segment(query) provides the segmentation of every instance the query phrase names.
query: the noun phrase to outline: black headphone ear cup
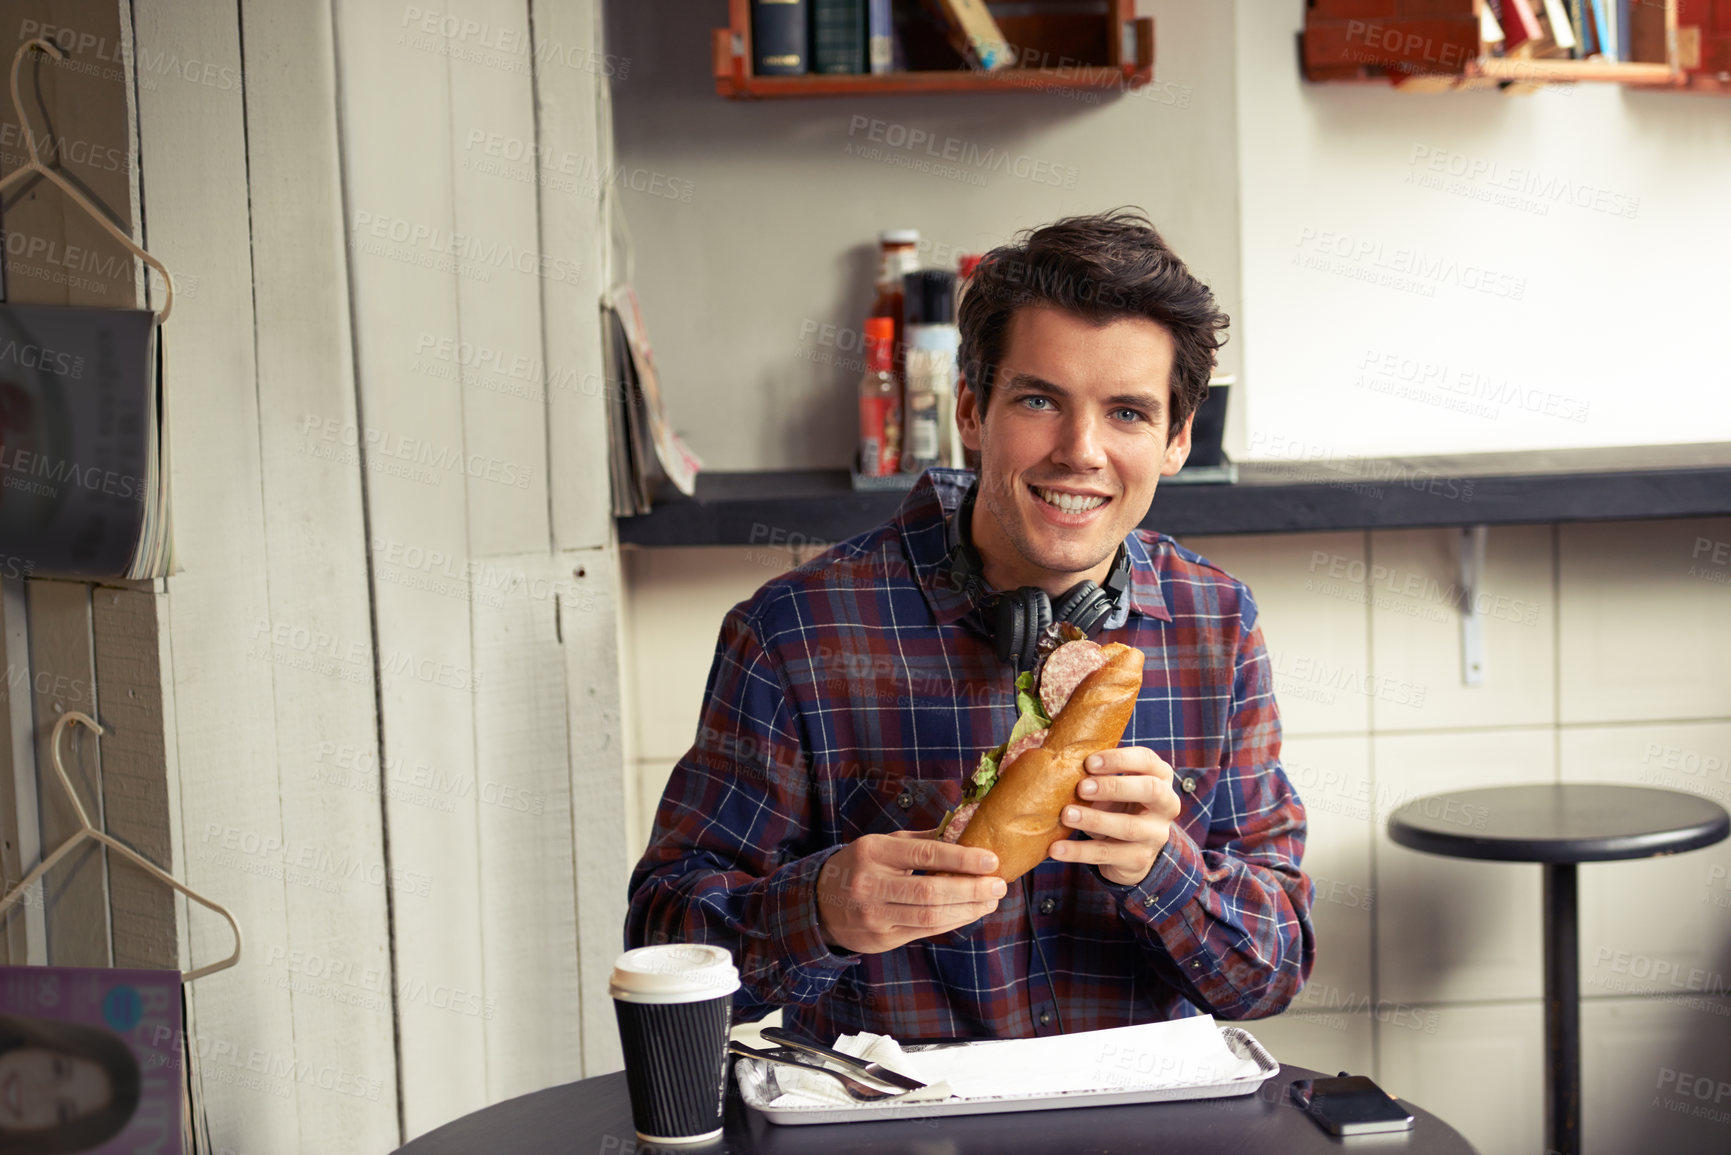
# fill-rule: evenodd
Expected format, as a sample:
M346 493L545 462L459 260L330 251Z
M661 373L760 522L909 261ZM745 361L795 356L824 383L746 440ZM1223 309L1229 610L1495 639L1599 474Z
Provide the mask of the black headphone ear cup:
M1037 660L1039 643L1053 620L1053 610L1049 597L1037 587L1028 587L1028 612L1026 616L1030 624L1019 651L1021 669L1031 669Z
M1056 620L1077 623L1078 611L1084 610L1089 596L1099 588L1091 581L1084 581L1078 583L1063 595L1053 608L1053 614Z
M1013 594L999 595L993 611L993 639L999 660L1005 663L1016 661L1019 649L1020 616L1018 598Z
M1113 607L1113 600L1102 590L1097 589L1092 592L1084 603L1078 607L1071 619L1078 628L1091 636L1109 615Z

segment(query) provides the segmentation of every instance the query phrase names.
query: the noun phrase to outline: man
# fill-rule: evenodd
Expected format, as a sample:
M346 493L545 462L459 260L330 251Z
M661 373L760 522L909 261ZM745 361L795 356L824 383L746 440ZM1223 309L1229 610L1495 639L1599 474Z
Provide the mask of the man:
M1311 885L1300 870L1306 816L1279 763L1280 728L1254 602L1244 586L1163 535L1138 530L1160 479L1180 469L1227 319L1144 217L1122 212L1059 221L987 256L963 300L962 357L968 384L957 399L960 436L981 457L975 491L968 473L935 469L921 479L893 519L769 583L725 619L696 743L674 770L632 885L626 942L704 941L732 949L742 973L735 1014L747 1022L781 1006L787 1027L826 1042L858 1029L908 1038L1024 1036L1120 1026L1207 1011L1228 1019L1272 1015L1292 1001L1312 967ZM1015 717L1013 665L999 658L993 623L1004 596L1057 601L1082 582L1104 583L1111 607L1094 640L1139 646L1147 656L1143 687L1122 747L1093 757L1064 822L1076 833L1012 888L993 876L993 855L931 838L984 751L1003 741Z

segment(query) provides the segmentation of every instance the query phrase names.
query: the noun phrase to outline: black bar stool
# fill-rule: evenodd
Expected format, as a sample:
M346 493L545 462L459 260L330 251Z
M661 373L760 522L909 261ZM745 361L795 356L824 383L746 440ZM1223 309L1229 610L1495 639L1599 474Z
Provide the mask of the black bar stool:
M1392 841L1415 850L1457 858L1542 863L1544 871L1544 947L1546 1127L1547 1149L1557 1155L1578 1155L1580 1148L1580 1054L1577 868L1578 863L1641 858L1693 850L1715 844L1731 834L1731 817L1716 803L1692 794L1660 789L1584 784L1504 786L1431 796L1407 804L1389 817L1388 828Z

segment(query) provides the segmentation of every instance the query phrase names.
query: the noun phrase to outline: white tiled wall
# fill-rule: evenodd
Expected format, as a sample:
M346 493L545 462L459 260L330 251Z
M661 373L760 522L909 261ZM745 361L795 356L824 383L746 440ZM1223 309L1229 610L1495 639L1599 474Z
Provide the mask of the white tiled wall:
M1462 677L1459 555L1461 533L1454 529L1383 532L1373 535L1371 605L1372 663L1379 677L1391 683L1372 698L1373 727L1384 732L1552 724L1556 717L1553 534L1549 526L1495 527L1488 532L1483 587L1473 592L1482 623L1485 655L1482 684L1466 685Z
M1724 718L1731 708L1731 566L1724 563L1731 536L1731 518L1590 524L1559 526L1559 719L1565 723Z
M675 761L689 748L697 728L702 697L722 621L728 610L748 597L765 582L794 565L800 559L786 548L627 549L621 553L627 590L623 626L632 709L633 753L637 764L635 808L627 817L631 846L646 847L657 803Z
M1543 1150L1542 1084L1542 1003L1534 999L1503 1003L1473 1004L1400 1015L1389 1014L1377 1025L1378 1083L1391 1093L1419 1105L1457 1128L1485 1155L1532 1155Z
M1582 990L1589 997L1653 991L1686 998L1731 985L1731 847L1731 841L1676 857L1582 866L1580 877ZM1568 726L1562 729L1560 751L1564 780L1665 788L1698 794L1727 806L1731 797L1731 722L1673 722L1634 725Z
M1448 1003L1537 997L1541 994L1540 869L1532 865L1461 860L1417 852L1395 845L1386 834L1386 819L1403 804L1443 791L1555 780L1553 734L1544 729L1489 729L1375 736L1373 746L1377 780L1376 871L1381 899L1376 937L1381 996L1404 1003Z
M1369 730L1369 696L1365 691L1370 673L1369 633L1364 592L1368 535L1360 532L1283 536L1196 537L1182 543L1249 585L1257 604L1285 729L1288 734L1363 733Z
M1318 962L1310 985L1288 1013L1252 1027L1283 1061L1320 1070L1364 1072L1455 1125L1487 1155L1541 1150L1540 880L1537 866L1458 861L1407 851L1386 838L1386 816L1405 801L1457 787L1560 780L1641 784L1685 790L1731 805L1731 573L1723 563L1731 518L1496 528L1489 533L1484 588L1486 680L1469 688L1461 680L1456 530L1189 538L1187 544L1252 586L1272 659L1286 737L1284 761L1311 814L1306 867L1317 883ZM1673 858L1586 866L1581 870L1585 1141L1592 1155L1731 1151L1731 897L1731 843ZM668 770L690 740L723 612L800 556L746 548L626 551L626 625L639 796L628 819L640 847Z

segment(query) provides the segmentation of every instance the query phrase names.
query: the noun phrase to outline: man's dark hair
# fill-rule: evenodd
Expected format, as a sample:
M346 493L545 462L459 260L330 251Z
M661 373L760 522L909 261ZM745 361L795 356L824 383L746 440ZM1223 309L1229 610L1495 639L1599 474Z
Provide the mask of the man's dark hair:
M1123 208L1100 214L1067 218L1020 234L1014 243L992 250L982 260L966 290L960 310L961 368L984 413L1002 360L1012 318L1020 307L1049 305L1102 325L1120 318L1143 317L1161 324L1174 338L1175 354L1170 384L1169 439L1207 397L1216 351L1224 343L1229 317L1218 309L1210 287L1194 277L1140 210Z

